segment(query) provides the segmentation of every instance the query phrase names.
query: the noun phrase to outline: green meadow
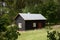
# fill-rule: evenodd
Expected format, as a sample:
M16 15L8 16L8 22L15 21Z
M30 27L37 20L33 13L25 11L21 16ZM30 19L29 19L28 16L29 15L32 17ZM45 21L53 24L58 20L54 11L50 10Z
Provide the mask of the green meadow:
M56 27L58 26L54 27L52 28L54 29L49 29L46 28L33 30L23 31L19 31L20 35L21 34L18 38L17 40L47 40L47 33L48 29L49 31L57 30L55 31L60 31L60 27Z

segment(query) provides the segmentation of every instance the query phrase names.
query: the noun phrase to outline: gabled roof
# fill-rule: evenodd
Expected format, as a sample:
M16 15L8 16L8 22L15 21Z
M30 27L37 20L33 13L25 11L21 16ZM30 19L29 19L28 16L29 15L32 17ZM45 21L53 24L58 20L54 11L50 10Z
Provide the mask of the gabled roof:
M39 14L33 14L27 13L29 14L23 13L19 13L20 16L25 20L46 20L46 19L43 15Z

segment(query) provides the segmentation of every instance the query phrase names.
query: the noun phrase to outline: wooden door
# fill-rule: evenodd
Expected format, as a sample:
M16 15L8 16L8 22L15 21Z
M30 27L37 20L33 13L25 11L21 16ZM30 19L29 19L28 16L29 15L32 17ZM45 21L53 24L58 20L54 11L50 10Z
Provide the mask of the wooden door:
M38 28L42 28L42 23L38 23Z

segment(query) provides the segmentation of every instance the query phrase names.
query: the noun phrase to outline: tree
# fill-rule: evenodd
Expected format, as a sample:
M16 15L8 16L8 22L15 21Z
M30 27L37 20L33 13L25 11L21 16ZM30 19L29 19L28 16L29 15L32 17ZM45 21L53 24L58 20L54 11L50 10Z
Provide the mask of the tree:
M0 3L1 1L2 5L0 5L0 7L2 11L1 10L2 15L0 17L0 40L16 40L18 37L17 26L11 26L12 22L13 22L13 18L12 17L16 16L13 14L12 16L12 13L15 13L14 9L12 8L14 4L14 1L10 0L1 0Z
M35 13L39 13L45 16L46 17L48 22L51 23L57 23L58 15L57 14L58 10L58 6L59 5L55 4L54 0L50 0L46 3L43 3L41 0L41 3L30 6L26 6L25 9L22 9L23 12L28 12Z
M0 40L16 40L18 37L17 27L15 26L11 26L11 20L8 14L5 14L1 16L0 19ZM8 18L9 18L9 19L8 20ZM9 27L9 25L10 25L10 26Z

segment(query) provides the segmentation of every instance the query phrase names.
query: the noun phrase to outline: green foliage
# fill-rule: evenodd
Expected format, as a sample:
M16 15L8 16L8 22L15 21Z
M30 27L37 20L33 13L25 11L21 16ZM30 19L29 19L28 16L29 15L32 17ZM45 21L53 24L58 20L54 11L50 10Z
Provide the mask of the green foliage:
M38 0L5 0L5 1L7 5L8 10L7 8L8 11L9 9L9 16L10 14L12 21L13 19L16 15L17 13L21 12L25 12L25 13L29 12L34 13L40 13L46 17L47 19L47 23L48 21L51 25L51 23L58 24L56 23L60 22L60 14L59 10L60 12L59 8L60 10L59 6L60 8L59 4L56 4L55 0L43 0L45 1L41 0L36 1Z
M48 36L49 40L56 40L55 33L56 35L56 31L50 32L48 30L47 34L48 32L47 38Z
M11 26L9 27L3 32L4 31L0 32L0 39L3 40L16 40L18 38L18 34L19 35L15 26L13 27Z
M58 37L59 39L57 40L60 40L60 33L58 31Z
M56 4L55 3L53 0L50 0L46 3L42 3L44 2L37 4L37 3L33 5L27 6L26 5L24 9L21 10L26 13L28 12L35 13L39 13L43 15L47 18L47 22L52 23L57 23L59 19L58 13L59 15L58 10L58 5Z
M9 16L6 14L5 14L1 16L0 19L0 31L5 31L7 29L4 27L8 25L11 24L11 22L9 18L8 20Z
M47 31L47 36L48 40L60 40L60 33L56 31L52 31L52 32Z
M40 13L41 11L42 4L41 6L41 4L39 5L36 4L35 6L26 6L24 10L23 8L22 11L26 13L27 12L36 13Z
M13 26L15 27L10 27L8 28L5 36L7 40L16 40L18 37L17 27Z
M12 22L9 15L7 14L3 14L5 15L0 16L0 40L16 40L18 37L17 26L12 26L11 24Z
M7 36L6 37L7 39L6 40L16 40L14 38L16 38L17 36L16 34L18 33L16 33L17 31L15 31L16 28L13 27L13 28L11 27L8 28L7 26L9 25L12 24L13 21L15 20L13 18L17 15L18 12L22 12L23 11L23 12L40 13L43 15L47 18L47 22L49 22L49 23L57 23L57 22L60 22L60 6L55 3L54 0L49 0L46 3L43 3L43 1L42 0L38 0L38 1L37 0L0 0L0 2L6 2L6 6L4 7L2 6L0 7L0 9L2 9L2 12L1 13L4 13L0 16L0 33L1 35L0 35L0 38L1 40L5 40L5 34L7 34ZM16 37L13 37L14 35L16 35ZM8 14L6 14L8 10ZM13 31L14 28L14 31ZM13 38L13 39L10 39ZM13 32L15 32L13 33ZM1 10L0 10L1 11ZM8 38L7 38L8 37Z

